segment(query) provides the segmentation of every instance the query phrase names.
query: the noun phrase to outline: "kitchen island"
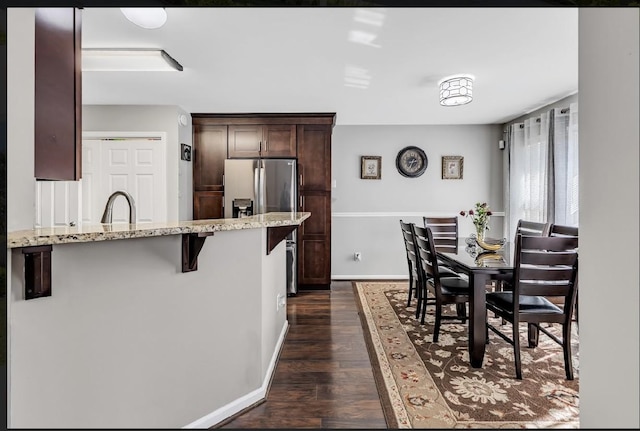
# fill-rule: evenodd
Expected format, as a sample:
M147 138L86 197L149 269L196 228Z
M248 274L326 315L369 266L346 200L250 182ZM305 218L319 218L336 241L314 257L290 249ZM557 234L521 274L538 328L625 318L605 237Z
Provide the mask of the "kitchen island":
M268 213L239 219L202 220L157 224L79 226L11 232L8 236L10 278L9 305L9 423L11 427L50 428L208 428L264 398L288 326L286 310L285 233L301 224L311 213ZM51 295L25 300L27 251L49 246ZM197 268L185 270L185 241L203 239L195 256Z

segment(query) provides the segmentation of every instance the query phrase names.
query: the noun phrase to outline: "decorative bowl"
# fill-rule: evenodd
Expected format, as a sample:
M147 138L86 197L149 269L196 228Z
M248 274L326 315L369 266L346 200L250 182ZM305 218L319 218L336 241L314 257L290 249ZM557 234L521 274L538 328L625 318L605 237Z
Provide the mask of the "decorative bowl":
M504 245L506 242L506 238L500 239L496 239L488 238L480 239L476 237L475 239L477 244L483 249L489 251L497 251L504 247Z

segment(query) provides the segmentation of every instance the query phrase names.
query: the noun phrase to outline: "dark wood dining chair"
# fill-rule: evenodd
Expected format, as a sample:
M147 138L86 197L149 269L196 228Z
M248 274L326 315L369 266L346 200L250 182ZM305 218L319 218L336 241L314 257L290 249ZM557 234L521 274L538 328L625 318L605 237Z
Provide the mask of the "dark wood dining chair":
M516 239L519 234L527 236L534 236L538 237L543 236L548 236L550 227L550 224L545 222L536 222L519 219L516 228L515 235ZM511 277L507 276L508 277L497 277L495 291L512 290ZM514 242L515 244L515 237Z
M423 216L423 226L431 229L435 245L436 251L455 253L457 252L458 244L458 216L448 217L433 217Z
M414 244L413 233L411 226L411 223L406 223L400 220L400 225L404 243L408 268L409 280L409 285L407 307L410 307L412 298L414 292L418 303L416 309L416 319L419 316L420 304L421 299L418 292L417 258Z
M468 316L466 310L466 305L469 301L469 285L467 280L457 276L441 277L433 237L430 228L420 228L414 225L415 244L417 253L419 283L423 291L432 290L434 295L433 303L435 304L435 320L433 336L433 342L438 342L440 327L443 320L457 320L464 323L468 321ZM443 314L443 306L449 304L456 304L457 315ZM421 325L425 321L427 301L426 300L422 302L421 317ZM415 231L424 229L424 236Z
M554 237L579 237L579 228L576 226L563 225L555 224L550 224L549 231L548 235ZM575 312L575 320L578 328L579 312L579 304L578 295L576 295ZM564 301L552 297L549 299L557 305L562 305Z
M424 314L424 310L427 304L435 303L435 297L431 298L429 296L429 291L426 287L426 283L418 283L418 289L420 290L419 311L416 315L418 318L420 314ZM452 269L444 264L438 259L437 260L440 278L452 278L460 277L460 275ZM425 241L427 241L427 228L414 224L412 224L412 231L414 236L413 241L415 247L416 238L421 238ZM457 306L457 311L459 316L466 316L466 305L459 303ZM418 275L420 275L419 266L420 266L419 257L417 255L418 263ZM436 253L438 251L435 239L433 240L436 249ZM416 255L419 253L416 247ZM429 277L426 273L425 277Z
M451 253L457 253L458 247L458 215L450 217L439 217L423 216L423 226L430 228L433 236L436 251ZM438 264L441 269L447 266L438 258ZM453 268L447 267L448 271L446 272L454 272Z
M491 292L486 294L487 309L512 324L511 338L492 325L487 320L487 329L494 332L514 347L514 354L516 377L522 380L522 372L519 329L520 323L528 323L528 347L535 347L538 343L539 332L541 331L563 347L566 376L568 380L573 380L573 371L571 345L571 330L573 310L577 293L578 249L578 239L569 237L536 237L519 234L516 238L515 247L514 280L513 291ZM539 325L542 323L554 323L562 325L562 339L559 338ZM558 296L564 298L564 304L561 308L548 300L546 296Z

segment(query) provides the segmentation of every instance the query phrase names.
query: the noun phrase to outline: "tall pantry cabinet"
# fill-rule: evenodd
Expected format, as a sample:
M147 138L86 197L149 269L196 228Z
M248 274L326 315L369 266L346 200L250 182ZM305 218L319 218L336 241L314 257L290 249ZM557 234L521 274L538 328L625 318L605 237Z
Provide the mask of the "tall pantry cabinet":
M309 211L312 215L298 229L297 251L298 255L298 275L299 283L310 285L329 285L331 270L330 262L331 258L331 138L332 126L320 124L312 125L305 124L297 126L298 145L299 207L300 211Z
M297 229L298 289L328 289L331 279L331 139L336 113L289 114L193 114L194 172L194 219L222 218L224 213L223 179L224 159L229 158L248 158L252 157L275 158L296 158L298 173L298 211L311 212L311 216Z

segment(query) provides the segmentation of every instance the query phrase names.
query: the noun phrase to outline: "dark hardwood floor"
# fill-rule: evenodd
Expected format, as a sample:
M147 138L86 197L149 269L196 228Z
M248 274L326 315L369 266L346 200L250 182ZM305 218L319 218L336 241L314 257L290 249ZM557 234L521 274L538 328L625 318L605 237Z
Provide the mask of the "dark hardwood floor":
M333 281L330 290L299 291L297 295L288 298L287 310L290 327L286 337L266 401L223 424L218 428L387 428L375 383L365 343L351 282L345 281Z

